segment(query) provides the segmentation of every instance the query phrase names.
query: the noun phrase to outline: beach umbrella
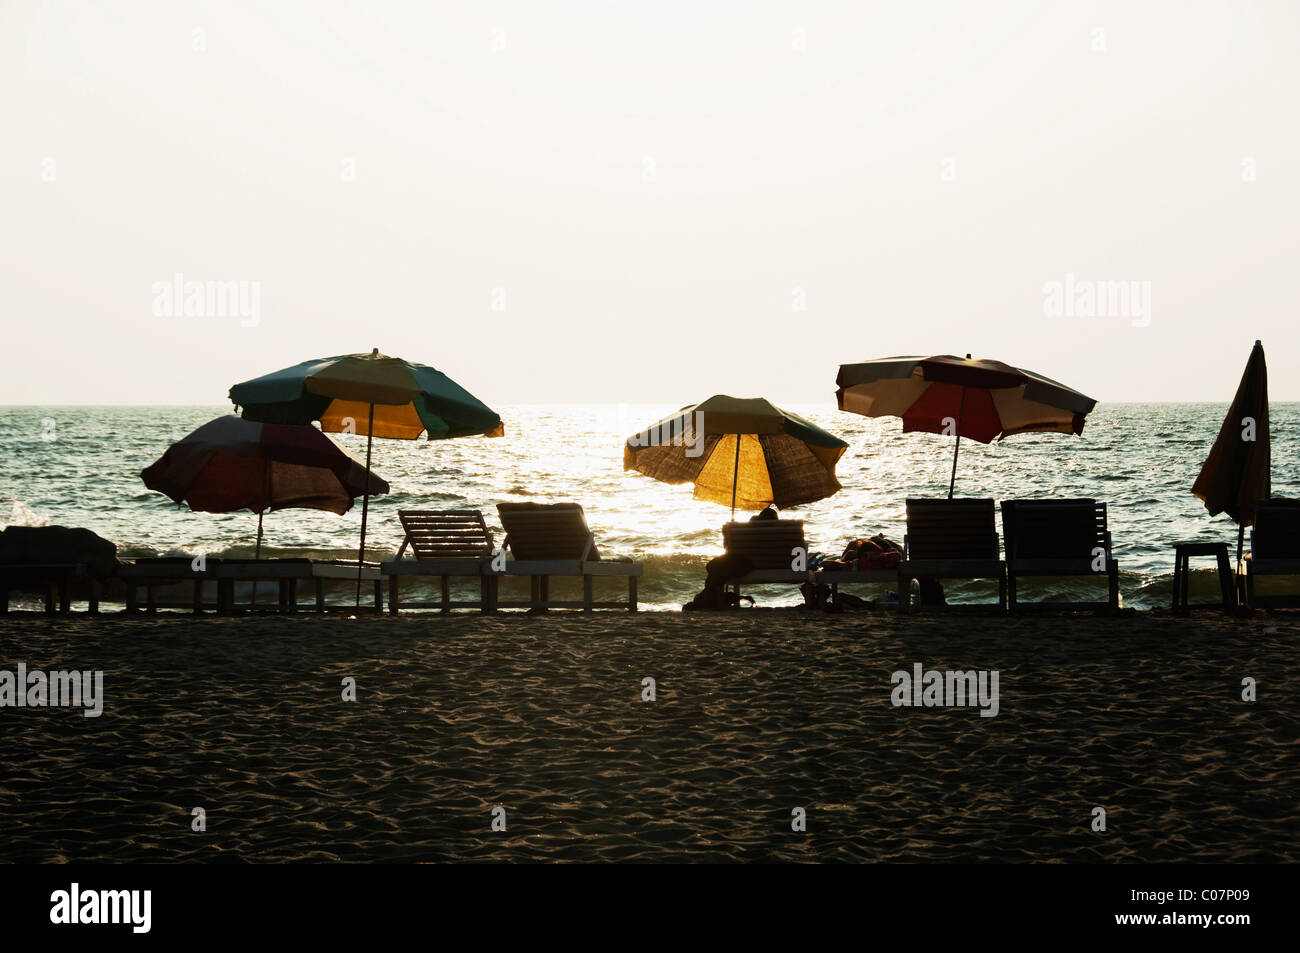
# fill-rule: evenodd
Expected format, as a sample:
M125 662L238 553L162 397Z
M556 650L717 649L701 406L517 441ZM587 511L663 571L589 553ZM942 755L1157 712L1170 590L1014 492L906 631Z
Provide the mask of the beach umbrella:
M694 483L694 498L731 505L733 521L736 508L757 510L773 503L782 508L812 502L832 495L842 487L835 476L835 466L848 444L813 424L760 398L742 399L719 395L686 407L627 439L624 448L624 469L637 471L666 483Z
M140 474L145 485L196 511L226 513L247 509L259 515L256 556L260 558L263 516L266 511L293 508L313 508L341 514L349 510L358 495L388 493L388 483L373 474L312 426L263 424L227 415L211 420L171 446L161 457Z
M424 432L430 440L476 435L499 436L504 432L499 415L441 372L429 366L387 356L374 349L368 354L352 354L307 361L233 386L228 394L245 419L262 422L304 424L319 420L323 431L363 434L367 435L366 468L370 466L373 437L416 439ZM364 494L358 562L357 598L359 602L368 510L368 494Z
M1082 433L1086 415L1095 407L1097 401L1048 378L995 360L971 359L969 353L965 359L950 355L923 357L895 357L839 366L837 398L839 409L870 417L901 416L904 432L925 432L956 436L949 496L953 496L960 441L962 437L986 443L1015 434L1031 432Z
M1271 496L1271 456L1266 358L1261 342L1256 340L1235 396L1208 456L1192 488L1192 492L1203 501L1211 516L1225 511L1238 525L1238 564L1243 558L1245 526L1254 524L1256 502Z

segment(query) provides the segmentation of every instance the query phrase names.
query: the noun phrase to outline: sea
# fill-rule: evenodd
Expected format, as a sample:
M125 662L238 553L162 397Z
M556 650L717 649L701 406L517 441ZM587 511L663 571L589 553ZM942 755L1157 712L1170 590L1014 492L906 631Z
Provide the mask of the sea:
M693 499L690 485L665 485L623 467L622 445L629 436L678 408L671 405L590 404L586 405L521 405L501 409L506 436L442 441L375 440L371 468L390 483L390 493L370 500L366 554L371 560L391 557L401 543L399 509L480 509L501 538L495 504L508 501L581 502L603 555L638 559L645 567L639 594L643 610L677 610L703 586L706 561L722 552L721 526L730 518L729 508ZM1236 543L1237 527L1224 514L1212 518L1190 489L1228 410L1223 403L1099 404L1080 436L1031 433L984 445L963 439L957 466L956 495L997 499L1089 497L1106 502L1124 605L1142 609L1169 605L1175 542L1194 541ZM253 555L258 516L193 512L144 486L139 474L184 435L231 408L217 406L0 406L0 524L83 526L116 543L121 558L162 555ZM811 553L839 554L850 540L879 533L901 542L905 532L905 499L947 495L954 440L932 434L904 434L898 419L870 419L838 411L832 403L787 406L850 444L836 467L843 489L828 499L782 512L784 517L804 520ZM359 502L344 516L312 510L282 510L265 515L263 557L356 558L362 508ZM1300 403L1271 405L1273 496L1300 496ZM793 586L754 589L758 605L781 606L803 601ZM951 601L987 599L982 582L953 587ZM1093 581L1061 581L1048 598L1074 598ZM365 437L330 435L358 459L365 459ZM1200 565L1198 590L1214 591L1208 563Z

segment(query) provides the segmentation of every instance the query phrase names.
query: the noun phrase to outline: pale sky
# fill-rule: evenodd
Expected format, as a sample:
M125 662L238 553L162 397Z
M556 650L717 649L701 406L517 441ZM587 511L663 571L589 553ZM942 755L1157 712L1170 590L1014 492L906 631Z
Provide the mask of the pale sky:
M899 354L972 353L1039 371L1102 401L1230 399L1255 338L1265 341L1273 400L1299 400L1300 14L1294 2L703 2L176 2L4 0L0 23L0 403L223 403L230 384L311 358L372 349L437 366L492 406L528 402L694 402L716 393L831 404L839 363ZM155 286L179 273L187 280L257 282L258 317L155 315ZM1146 318L1045 315L1046 282L1150 282Z

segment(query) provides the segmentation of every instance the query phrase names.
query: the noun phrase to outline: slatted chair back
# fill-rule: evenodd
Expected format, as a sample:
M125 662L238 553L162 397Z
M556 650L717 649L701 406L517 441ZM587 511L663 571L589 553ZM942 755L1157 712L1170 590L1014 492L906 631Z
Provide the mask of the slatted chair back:
M506 544L516 560L600 560L581 505L572 503L542 504L526 503L503 503L498 505L498 511L506 537Z
M1271 498L1257 502L1251 545L1252 559L1300 559L1300 499Z
M415 510L403 510L398 513L405 535L399 557L409 544L415 557L420 560L490 557L493 547L492 534L480 512L475 510L441 511Z
M807 552L803 521L778 519L741 522L729 522L723 526L724 546L728 554L742 556L748 559L756 570L791 569L794 556L791 551L797 547Z
M923 560L999 559L999 547L995 515L995 502L991 499L907 499L907 559Z
M1107 505L1090 499L1069 500L1008 500L1001 503L1005 546L1008 560L1092 560L1098 547L1109 554Z

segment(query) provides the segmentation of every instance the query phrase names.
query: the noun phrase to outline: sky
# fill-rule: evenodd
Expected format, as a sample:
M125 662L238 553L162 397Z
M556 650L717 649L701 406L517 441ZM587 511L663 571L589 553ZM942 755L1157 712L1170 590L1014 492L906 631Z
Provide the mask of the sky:
M1297 270L1300 211L1300 6L1281 2L580 2L233 2L4 0L0 19L0 404L223 404L230 384L314 357L378 350L438 367L488 403L695 402L717 392L797 403L833 403L838 364L900 354L972 353L1036 371L1104 401L1230 400L1255 338L1265 342L1273 400L1300 400Z

